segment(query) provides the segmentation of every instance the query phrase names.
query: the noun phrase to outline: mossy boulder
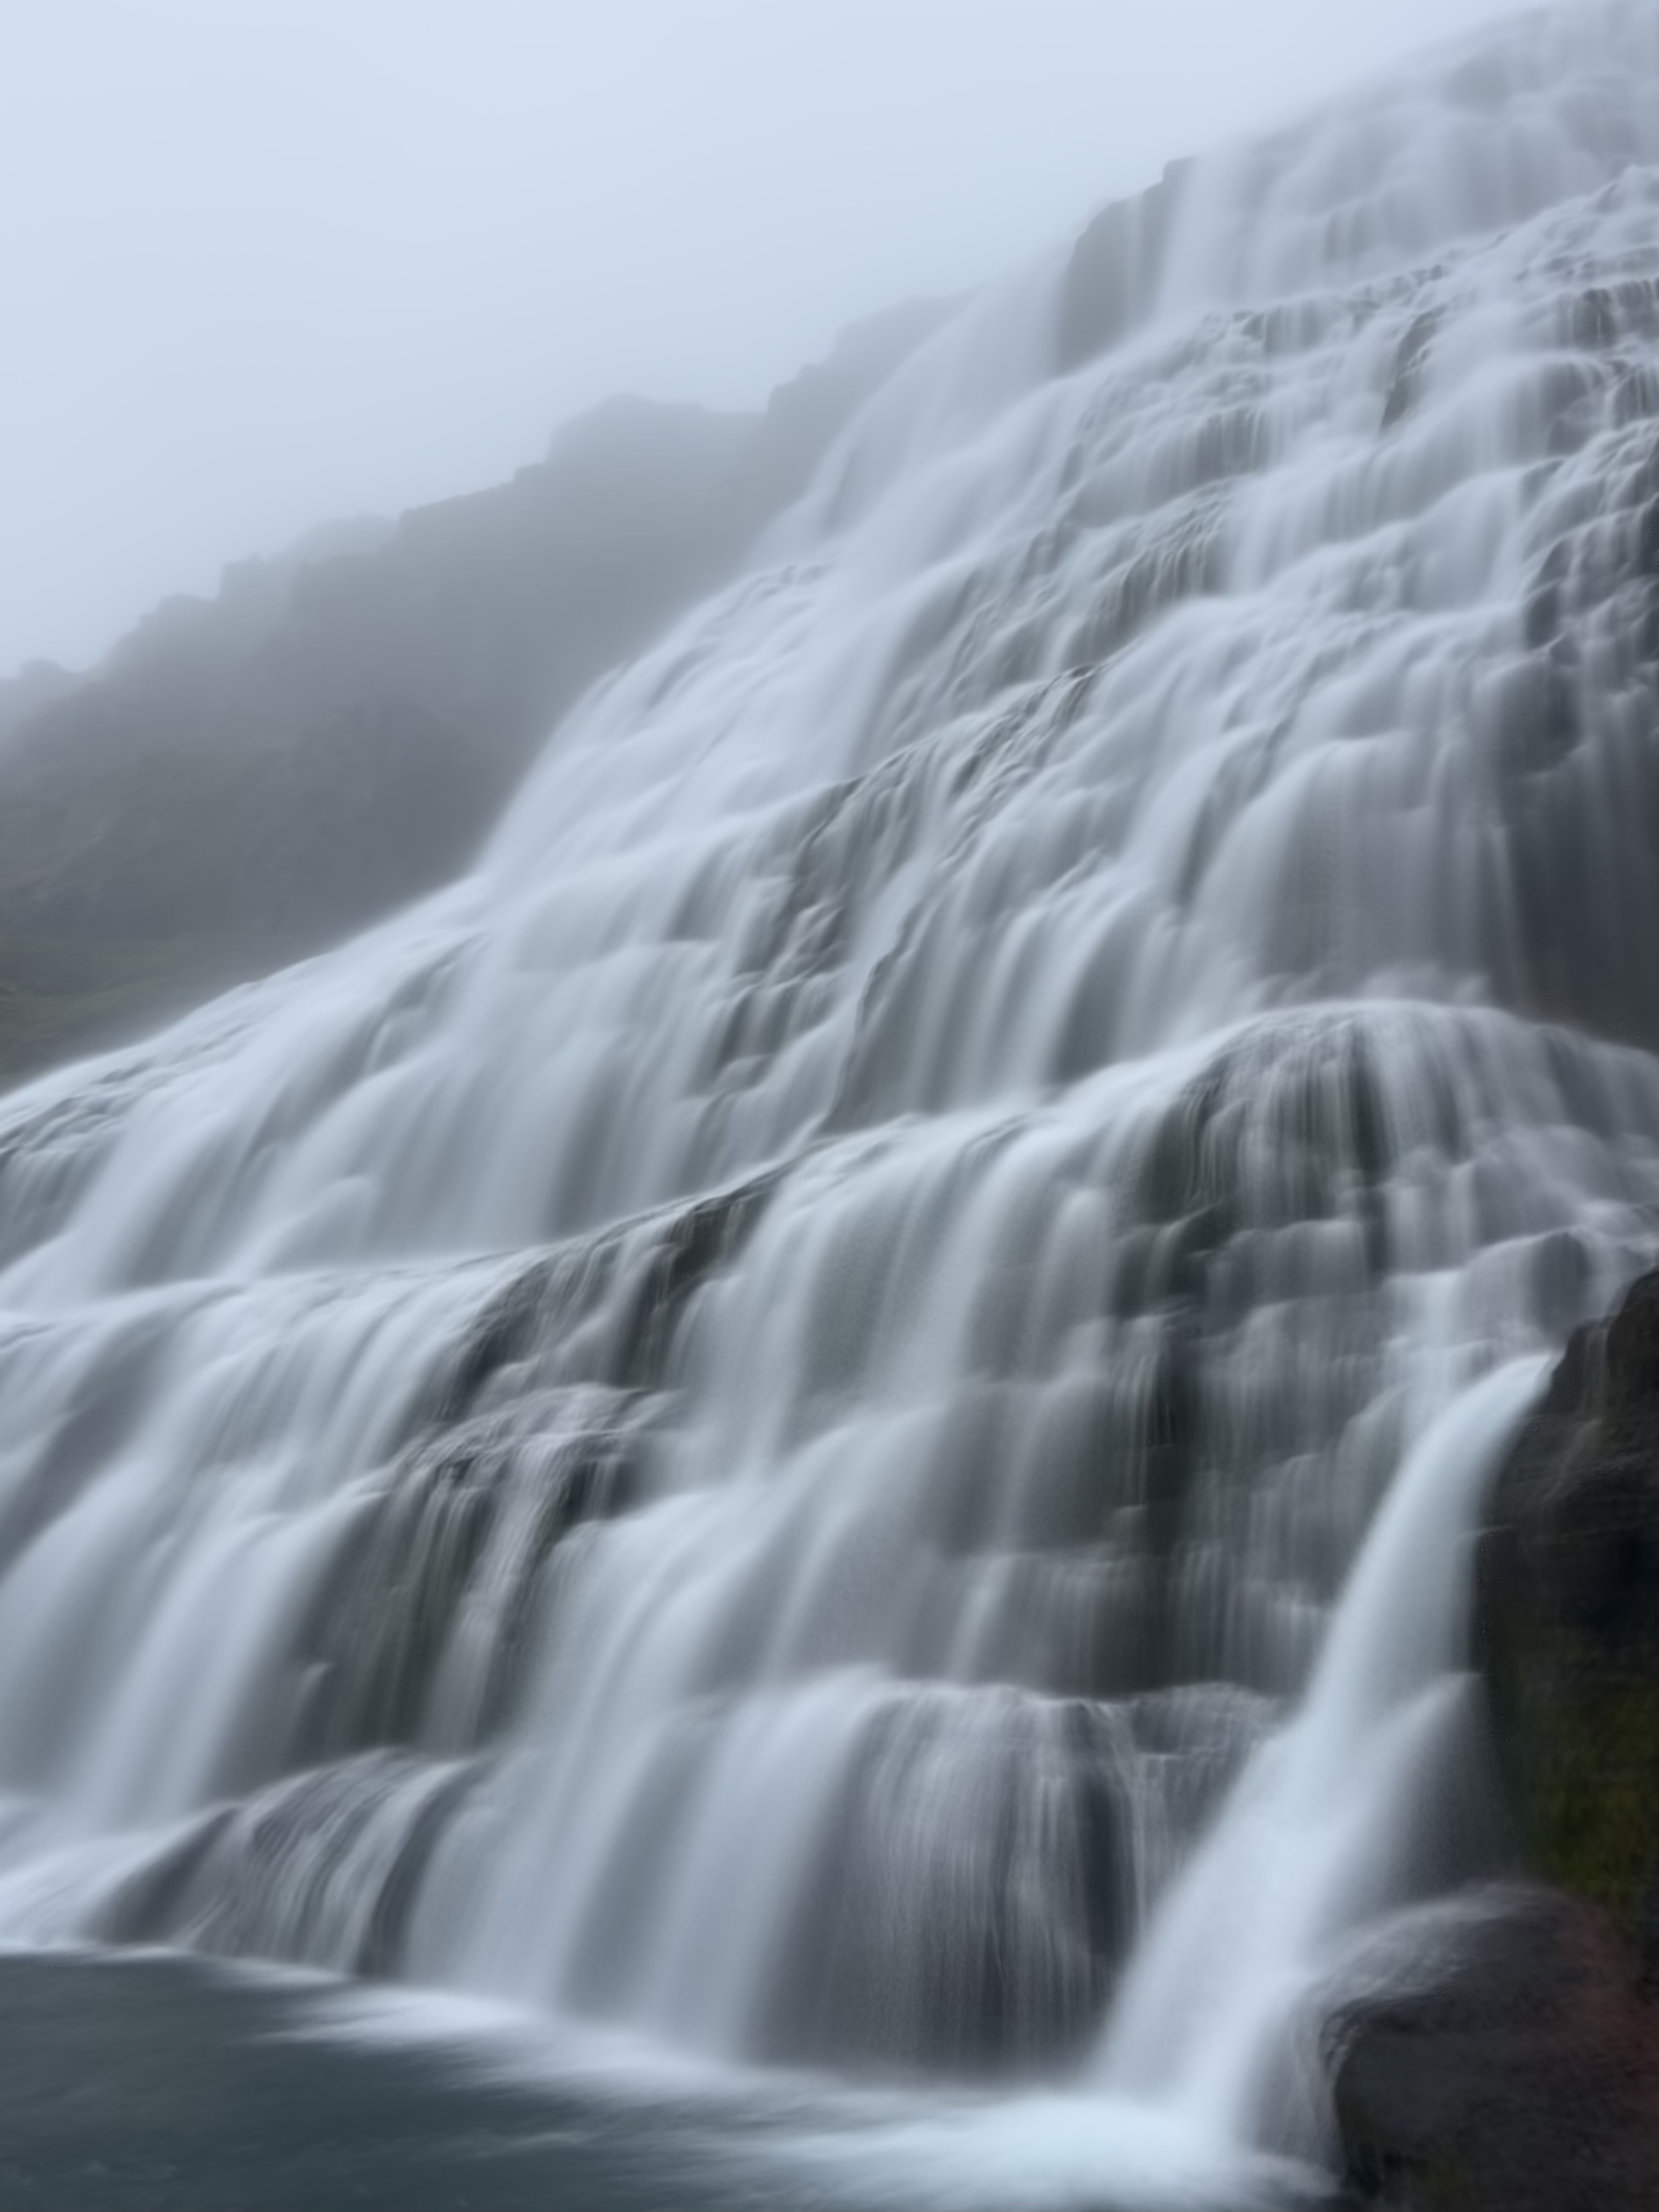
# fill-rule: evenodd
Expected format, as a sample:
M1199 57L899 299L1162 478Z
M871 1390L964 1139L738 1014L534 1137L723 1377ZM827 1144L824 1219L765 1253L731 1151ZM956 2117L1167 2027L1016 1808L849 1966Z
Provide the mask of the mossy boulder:
M1659 1271L1636 1282L1613 1320L1579 1331L1554 1372L1543 1403L1520 1434L1495 1486L1476 1559L1475 1654L1487 1686L1497 1760L1526 1871L1607 1912L1651 1978L1659 1976Z
M1350 2003L1329 2022L1325 2056L1351 2200L1453 2212L1629 2212L1659 2206L1659 1271L1635 1282L1613 1317L1577 1332L1503 1463L1489 1498L1474 1564L1473 1649L1490 1709L1492 1741L1524 1883L1478 1905L1411 1989Z

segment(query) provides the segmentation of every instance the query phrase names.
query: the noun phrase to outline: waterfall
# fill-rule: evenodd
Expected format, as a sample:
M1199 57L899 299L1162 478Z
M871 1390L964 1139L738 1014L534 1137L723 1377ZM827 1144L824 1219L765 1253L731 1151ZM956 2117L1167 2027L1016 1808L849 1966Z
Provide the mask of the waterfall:
M1316 2134L1285 2087L1298 2006L1357 1929L1487 1870L1457 1779L1473 1765L1460 1640L1461 1531L1546 1352L1652 1255L1659 1209L1659 8L1617 0L1524 20L1272 137L1200 160L963 309L875 396L743 576L569 715L468 879L362 939L0 1103L0 1929L10 1943L162 1943L502 1998L597 2039L617 2031L711 2063L1081 2100L1101 2181L1150 2203L1162 2142L1307 2153Z

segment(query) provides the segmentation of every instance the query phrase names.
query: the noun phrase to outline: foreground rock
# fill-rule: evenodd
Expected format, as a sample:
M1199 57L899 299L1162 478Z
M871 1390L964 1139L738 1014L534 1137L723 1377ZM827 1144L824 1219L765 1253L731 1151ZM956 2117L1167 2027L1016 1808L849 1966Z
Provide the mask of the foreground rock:
M1474 1644L1517 1855L1531 1882L1473 1920L1427 1988L1349 2006L1331 2025L1327 2051L1349 2185L1362 2201L1480 2212L1648 2212L1659 2204L1659 1271L1636 1282L1612 1320L1578 1330L1506 1460L1491 1496L1475 1563Z
M1457 2212L1650 2212L1659 2202L1659 2018L1640 1989L1632 1959L1608 1918L1564 1893L1540 1887L1518 1892L1470 1925L1433 1988L1352 2005L1333 2022L1327 2044L1349 2186L1360 2201Z
M1496 1487L1476 1561L1475 1643L1491 1704L1494 1742L1526 1869L1607 1911L1651 1976L1659 1961L1659 1271L1636 1283L1612 1322L1579 1330L1554 1373L1541 1408L1519 1436Z

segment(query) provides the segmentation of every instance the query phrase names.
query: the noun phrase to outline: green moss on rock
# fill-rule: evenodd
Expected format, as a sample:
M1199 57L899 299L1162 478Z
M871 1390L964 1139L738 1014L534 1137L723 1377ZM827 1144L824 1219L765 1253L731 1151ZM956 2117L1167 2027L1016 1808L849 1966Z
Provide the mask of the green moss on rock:
M1607 1911L1650 1965L1659 1955L1659 1272L1635 1284L1613 1322L1578 1334L1556 1371L1543 1404L1516 1441L1495 1490L1477 1563L1476 1651L1488 1690L1497 1756L1526 1870Z

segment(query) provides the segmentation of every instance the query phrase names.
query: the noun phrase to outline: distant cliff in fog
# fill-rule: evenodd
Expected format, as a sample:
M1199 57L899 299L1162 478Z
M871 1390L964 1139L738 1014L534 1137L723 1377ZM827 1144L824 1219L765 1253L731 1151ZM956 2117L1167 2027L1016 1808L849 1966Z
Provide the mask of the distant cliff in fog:
M165 601L83 679L38 662L0 686L0 1081L120 1038L215 991L325 946L448 879L466 866L552 725L582 691L736 567L759 531L793 498L855 408L943 316L940 305L917 301L857 325L754 415L616 398L559 429L544 459L500 486L408 512L394 524L362 520L315 532L285 558L233 565L217 599Z

